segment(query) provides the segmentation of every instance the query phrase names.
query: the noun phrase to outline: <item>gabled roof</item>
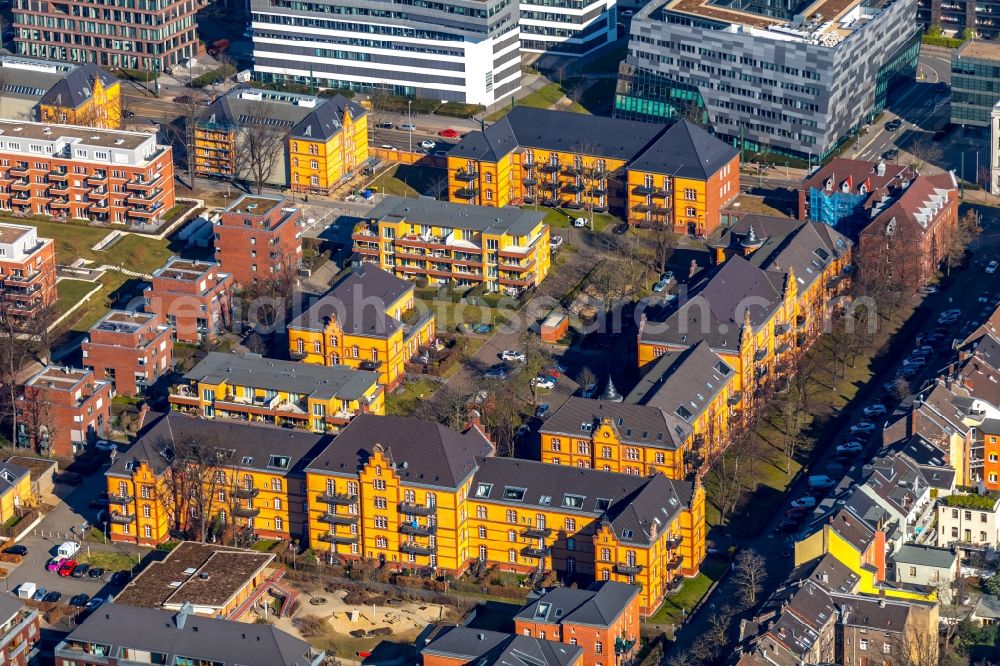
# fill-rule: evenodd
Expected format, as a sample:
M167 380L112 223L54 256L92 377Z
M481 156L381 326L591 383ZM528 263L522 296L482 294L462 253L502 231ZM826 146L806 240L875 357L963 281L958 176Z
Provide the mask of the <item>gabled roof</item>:
M338 94L330 98L326 98L291 129L289 137L307 140L329 140L343 129L343 118L345 111L350 114L352 120L356 120L367 112L361 105Z
M610 419L619 439L626 443L674 450L684 442L691 429L677 417L672 418L657 407L622 403L576 397L572 397L543 423L540 430L544 434L562 434L577 438L588 437L604 418Z
M649 146L629 165L630 169L664 174L682 178L706 180L721 169L738 155L740 151L710 134L702 128L686 120L682 120L672 125Z
M431 636L429 644L421 650L422 654L433 655L457 660L477 666L573 666L582 662L583 650L578 646L525 636L459 626L437 628Z
M147 417L148 426L142 430L134 444L126 451L118 455L106 475L131 477L133 467L140 462L146 462L157 475L170 467L163 451L170 451L174 443L191 440L210 445L225 452L228 465L238 468L287 473L301 473L305 466L332 438L328 435L292 430L261 424L252 425L235 421L202 419L171 412L154 419Z
M117 83L118 79L96 65L88 63L74 68L67 72L65 76L48 90L42 97L40 101L41 104L73 108L77 108L88 101L93 95L94 82L99 80L105 88L109 87Z
M480 459L470 495L473 501L497 503L510 508L544 509L558 507L561 512L572 511L607 523L620 541L645 544L651 543L669 527L677 514L688 506L694 488L690 482L670 480L660 473L646 477L509 458Z
M557 587L527 604L515 615L515 619L539 623L581 625L606 628L611 626L621 615L641 590L638 586L612 581L596 581L587 590L564 587Z
M893 199L888 207L881 209L875 219L861 231L861 236L876 236L895 235L902 238L917 238L932 230L936 221L942 217L941 213L948 208L950 202L955 202L957 195L957 182L953 174L949 172L938 176L919 176L914 179Z
M386 312L387 308L414 287L412 283L397 277L371 264L364 264L344 278L305 311L292 320L288 328L301 330L324 331L329 320L335 318L345 334L384 338L389 337L403 326L402 322Z
M891 558L898 564L907 564L949 569L953 569L956 563L957 555L955 551L949 548L943 548L925 545L911 544L903 544Z
M829 525L830 529L839 535L848 543L861 553L865 552L874 540L875 530L846 508L842 508L830 518Z
M8 490L17 486L18 482L24 477L30 475L30 471L28 468L8 462L4 462L0 464L0 495L4 494Z
M332 442L308 465L308 470L320 474L334 474L355 476L370 458L375 447L380 445L388 459L395 464L395 473L408 484L456 489L478 468L477 457L493 455L493 446L483 434L474 427L461 433L434 422L408 417L361 414L351 421Z
M667 413L668 420L679 421L673 427L690 430L688 424L693 423L728 385L736 371L709 348L707 342L699 341L687 349L662 354L626 398L625 403L638 404L659 408Z
M305 666L314 662L320 654L313 655L308 643L268 624L238 622L192 615L179 619L180 614L156 609L106 603L99 611L92 613L64 639L70 643L96 643L111 646L109 656L123 660L127 657L121 651L127 648L167 655L167 663L174 663L174 657L182 657L249 666Z

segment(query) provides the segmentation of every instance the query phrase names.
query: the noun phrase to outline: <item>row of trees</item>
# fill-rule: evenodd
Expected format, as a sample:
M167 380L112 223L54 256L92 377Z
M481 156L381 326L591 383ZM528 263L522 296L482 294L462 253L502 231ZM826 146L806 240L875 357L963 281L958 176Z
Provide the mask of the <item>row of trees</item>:
M22 430L37 447L43 440L51 441L56 432L56 425L52 416L51 405L44 392L24 391L23 384L30 372L31 363L36 362L44 364L48 362L53 341L51 327L57 316L52 307L45 307L27 319L12 309L12 303L0 296L0 417L7 423L11 443L17 442L18 432ZM25 399L23 411L18 409L18 400L24 393Z

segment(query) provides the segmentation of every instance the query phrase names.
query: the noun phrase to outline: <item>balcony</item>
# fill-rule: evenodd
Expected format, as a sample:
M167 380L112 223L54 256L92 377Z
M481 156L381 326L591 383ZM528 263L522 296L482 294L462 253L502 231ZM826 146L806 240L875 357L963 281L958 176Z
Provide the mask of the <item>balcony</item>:
M250 488L243 487L236 489L233 493L234 497L241 499L251 499L256 498L259 494L259 488L254 487Z
M655 189L654 187L645 185L640 185L642 186L637 186L632 189L632 193L639 196L645 196L652 195Z
M532 159L531 161L525 162L522 164L522 168L529 171L535 169L537 165L536 164Z
M233 508L233 515L243 518L254 518L261 513L259 509L240 506Z
M795 324L797 328L799 328L803 327L806 323L806 317L802 315L797 315L796 318Z
M502 270L521 273L529 270L534 267L534 261L529 261L525 263L500 262L498 265L501 271Z
M791 328L789 324L783 323L779 323L774 325L774 335L779 336L786 334Z
M572 166L566 166L562 171L563 174L568 176L575 177L583 175L584 171L584 167Z
M548 163L541 166L539 170L542 173L548 174L557 173L561 168L558 163Z
M108 498L110 504L121 505L127 505L131 504L134 500L134 496L129 495L115 494L109 494Z
M457 172L454 177L456 180L466 182L473 182L477 180L479 175L476 171L473 170L471 171L463 169Z
M637 564L617 563L615 566L615 572L622 575L639 575L643 570L643 566Z
M471 199L475 198L478 194L478 188L474 187L464 187L456 190L455 195L460 198L467 199Z
M557 192L561 187L561 183L557 181L546 181L542 184L542 188L547 191Z
M324 542L334 544L347 544L356 543L358 539L357 535L342 535L331 533L320 534L318 539Z
M399 502L398 511L403 514L425 516L436 514L436 505L420 505L413 502Z
M418 555L433 555L436 549L434 547L418 544L414 542L405 542L400 545L401 552Z
M340 514L325 512L319 517L319 521L330 524L337 525L346 525L357 524L359 519L356 515L344 514Z
M162 179L162 176L158 174L150 180L137 180L126 182L126 188L130 190L148 190L158 185Z
M540 559L548 557L550 553L550 548L543 546L527 546L520 551L526 557Z
M633 206L631 210L638 213L646 213L652 211L652 206L648 204L643 203L639 204Z
M399 529L401 533L408 535L425 536L429 536L436 533L436 524L421 525L415 521L413 522L405 522L401 524Z
M499 279L499 283L506 286L522 287L525 288L530 287L534 282L534 277L521 279L501 276Z
M562 187L562 191L566 193L573 194L577 194L583 192L584 188L582 184L572 183L571 184L567 184Z
M667 543L668 548L675 549L679 547L683 541L682 535L675 535L668 538Z
M48 179L53 182L57 181L59 182L63 182L67 180L69 175L68 172L60 171L53 171L48 174Z
M112 512L109 519L111 523L122 525L126 525L135 522L136 518L136 514L125 514L118 512Z
M671 571L674 571L680 568L683 563L683 558L677 557L667 562L666 568Z
M528 527L521 531L522 536L529 538L537 539L548 538L552 533L552 529L545 527Z
M318 501L329 504L342 505L349 505L357 503L358 499L358 496L354 494L342 493L328 491L318 496Z
M14 181L10 186L11 191L30 191L31 185L29 181L23 180L25 181Z
M28 288L32 286L37 280L41 276L41 272L34 272L28 275L12 274L0 277L0 279L4 286Z
M8 171L8 176L14 177L27 178L29 174L29 170L27 165L19 165L17 166L12 166Z
M89 184L94 185L103 185L108 183L108 174L105 172L101 173L99 172L87 176L85 181Z
M538 184L538 179L533 176L528 176L523 179L524 185L530 187L534 186Z

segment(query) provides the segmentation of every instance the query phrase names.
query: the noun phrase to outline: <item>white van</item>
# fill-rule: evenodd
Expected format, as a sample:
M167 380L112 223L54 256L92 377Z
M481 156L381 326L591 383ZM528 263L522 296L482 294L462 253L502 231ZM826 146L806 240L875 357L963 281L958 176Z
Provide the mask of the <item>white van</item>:
M80 549L80 544L72 541L68 541L61 544L58 548L57 553L57 557L70 558L74 556Z
M24 582L18 586L17 591L18 597L22 599L31 599L35 593L37 588L35 583L31 582Z

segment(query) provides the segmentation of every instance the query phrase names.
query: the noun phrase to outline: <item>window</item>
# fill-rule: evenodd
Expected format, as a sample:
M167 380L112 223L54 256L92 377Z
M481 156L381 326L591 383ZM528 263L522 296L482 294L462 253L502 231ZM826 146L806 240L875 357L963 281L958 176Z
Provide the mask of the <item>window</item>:
M483 539L487 538L487 531L485 526L479 526L478 531L479 538Z
M145 538L150 538L152 537L151 526L145 524L144 529L144 534Z
M387 517L383 516L374 516L374 524L375 528L380 529L388 529L388 522Z
M508 552L508 559L510 563L516 563L517 561L517 557L516 550L512 549L511 548Z
M883 653L886 654L890 654L891 652L891 645L888 643L883 643Z
M868 640L866 639L860 639L859 642L859 649L862 650L867 650L868 648Z
M507 510L506 515L506 519L508 523L517 523L517 512L513 510Z
M283 519L280 517L276 517L275 520L275 529L278 530L283 530Z
M387 542L387 538L381 536L376 538L376 546L383 549L387 547L388 543Z
M566 549L570 551L576 550L575 549L575 539L573 538L567 538L566 541Z
M565 523L565 527L566 531L571 532L575 532L576 528L575 519L571 518L566 518Z
M608 562L611 560L611 550L608 548L601 548L601 561Z
M282 510L283 507L281 498L275 498L274 501L274 509L277 510Z
M688 206L687 208L686 206L686 215L689 217L694 217L698 214L696 208Z
M517 535L515 530L509 530L508 533L508 541L512 542L516 542L517 540Z
M583 441L579 441L577 444L578 454L589 455L590 451L590 447L588 442Z
M487 511L486 507L482 506L478 506L476 511L478 519L487 519Z
M376 496L378 497L373 498L373 502L374 508L379 509L387 509L387 501L385 497Z
M602 457L606 459L610 459L612 456L612 448L608 446L604 446L603 448L602 446Z
M142 509L144 518L148 518L151 517L151 510L149 505L143 505Z
M386 490L386 481L383 479L375 479L373 482L374 489L377 490L382 491Z
M271 478L271 487L273 491L278 492L282 492L282 480L279 478Z
M557 438L551 438L551 451L556 452L561 452L561 441Z
M665 454L661 452L659 452L655 454L655 462L658 464L665 464Z
M602 642L598 641L596 641L594 645L594 650L596 654L602 654L603 652L603 646Z
M917 570L916 566L910 566L909 569L909 575L914 578L917 574Z

